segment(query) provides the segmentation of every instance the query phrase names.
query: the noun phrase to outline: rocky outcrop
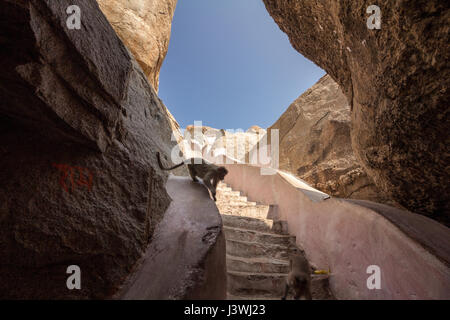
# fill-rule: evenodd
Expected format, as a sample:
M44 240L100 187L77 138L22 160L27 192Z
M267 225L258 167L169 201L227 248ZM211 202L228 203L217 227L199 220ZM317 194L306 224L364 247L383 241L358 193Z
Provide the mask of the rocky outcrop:
M316 188L330 195L345 198L365 199L380 202L388 201L377 188L356 159L351 146L350 131L350 107L345 97L336 82L332 80L330 76L324 75L317 83L296 99L276 122L268 129L269 133L274 129L279 129L279 165L280 169L293 173Z
M449 123L447 119L450 78L448 49L450 6L448 2L435 0L423 2L397 1L377 1L381 14L381 29L368 29L367 20L370 15L365 12L370 3L360 0L285 1L281 0L264 0L267 9L278 25L288 36L294 48L324 69L340 85L350 104L352 111L352 143L355 154L377 186L395 200L412 211L424 214L449 224L449 200L445 192L450 186L448 148Z
M191 125L186 128L184 135L184 144L194 152L187 157L203 155L205 158L214 157L221 154L224 154L233 159L248 163L249 159L248 153L255 147L258 142L265 134L266 130L256 125L251 127L247 131L239 130L231 130L217 129L205 126L196 126ZM197 127L198 133L194 132Z
M130 1L120 0L98 0L99 6L114 29L119 37L134 56L140 65L146 75L149 82L158 93L159 85L159 75L161 67L167 53L168 49L171 32L171 25L177 1L178 0L134 0ZM179 125L169 110L165 107L165 112L170 121L171 126L174 136L174 141L180 142L182 138Z
M0 59L3 70L0 76L0 156L0 271L1 277L0 298L101 298L109 296L129 273L136 261L142 254L170 201L164 186L166 177L158 168L154 155L157 150L168 154L174 144L170 139L172 133L170 121L164 108L139 65L130 55L94 1L84 0L75 1L81 10L81 29L68 30L66 9L74 2L66 0L53 1L43 0L1 0L0 17L2 21ZM81 290L69 290L65 284L69 276L66 272L69 265L78 265L81 270Z
M168 49L171 31L171 25L177 1L176 0L97 0L101 9L119 36L135 57L146 74L149 81L153 86L156 91L158 91L159 81L159 72Z

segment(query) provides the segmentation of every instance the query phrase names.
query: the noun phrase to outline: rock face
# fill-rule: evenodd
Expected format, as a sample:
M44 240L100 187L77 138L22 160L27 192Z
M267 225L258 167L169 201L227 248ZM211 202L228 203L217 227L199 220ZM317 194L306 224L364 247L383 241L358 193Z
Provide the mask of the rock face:
M0 140L0 252L0 298L101 298L110 296L129 272L148 244L156 224L160 221L170 201L164 185L166 177L158 168L154 155L157 150L168 154L174 144L170 139L172 132L169 117L138 63L132 58L94 1L80 0L75 3L81 8L81 30L68 30L66 9L73 3L68 0L51 1L47 0L20 1L1 0L0 17L4 24L0 31L1 46L0 57L3 68L0 78ZM69 265L78 265L81 270L81 290L69 290L65 284L69 276L66 272Z
M330 76L326 75L293 102L285 112L268 130L279 129L279 148L280 152L279 161L280 169L293 173L316 188L330 195L345 198L365 199L380 202L386 202L386 198L382 195L356 159L351 146L350 131L350 107L345 97L336 82L332 80Z
M366 23L370 15L365 11L371 3L361 0L348 0L336 1L330 0L308 1L263 0L267 9L278 25L288 36L294 48L324 69L340 85L352 108L352 143L355 154L377 186L402 205L415 212L424 214L449 224L449 200L445 190L449 189L450 180L448 167L449 141L448 102L450 98L448 88L450 84L449 57L449 32L450 2L435 0L423 2L397 1L376 1L381 10L381 29L369 30Z
M156 92L158 92L159 82L159 75L161 67L167 53L171 34L171 25L177 1L175 0L98 0L100 8L120 38L126 46L132 53L140 65ZM167 108L164 109L168 116L174 135L174 141L182 141L179 125L176 120Z
M158 91L159 81L159 72L168 49L171 31L171 25L176 6L177 0L97 0L101 9L117 33L124 43L131 51L142 68L156 91Z

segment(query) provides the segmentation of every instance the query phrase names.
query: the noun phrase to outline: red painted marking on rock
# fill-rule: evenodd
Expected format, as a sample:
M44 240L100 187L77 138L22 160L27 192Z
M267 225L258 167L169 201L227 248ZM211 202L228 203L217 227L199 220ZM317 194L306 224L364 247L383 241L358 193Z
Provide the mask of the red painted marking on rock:
M66 192L70 193L69 188L72 193L74 189L77 185L80 186L85 186L90 192L93 184L93 175L88 168L76 166L71 166L67 164L59 164L53 163L52 166L57 168L61 173L60 177L59 182L61 186ZM66 183L68 177L69 179L69 187ZM75 175L78 171L78 180Z

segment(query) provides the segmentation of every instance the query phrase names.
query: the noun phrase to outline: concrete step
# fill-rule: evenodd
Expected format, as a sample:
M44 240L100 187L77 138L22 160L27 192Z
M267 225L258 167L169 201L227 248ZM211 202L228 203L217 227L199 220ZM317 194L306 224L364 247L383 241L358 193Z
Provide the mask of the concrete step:
M226 214L236 216L241 216L251 218L262 219L266 219L269 212L269 206L263 205L233 205L215 202L221 214Z
M271 295L259 295L241 296L237 295L227 294L227 300L280 300L280 297Z
M218 207L221 206L223 206L238 207L243 206L252 207L257 206L257 203L255 202L251 202L246 200L238 199L223 199L219 197L221 196L216 196L217 198L216 204Z
M227 270L230 271L251 272L256 273L256 272L267 273L289 273L289 262L285 260L281 260L270 258L265 257L253 258L255 257L249 258L240 257L229 255L227 255Z
M251 202L247 201L246 197L223 197L217 194L216 198L217 198L216 204L227 205L237 206L242 205L255 206L256 204L256 202Z
M276 221L269 219L252 218L243 216L233 215L226 215L222 214L222 220L224 225L226 226L238 228L268 232L279 234L288 235L287 226L285 221Z
M281 298L284 294L286 274L278 273L259 273L243 272L229 271L228 274L227 285L229 294L243 298L248 297L250 298L256 296L269 296ZM311 292L313 300L335 300L329 289L329 280L328 275L311 275ZM287 299L292 299L292 292L290 292Z
M288 260L288 254L286 245L279 245L266 243L262 244L257 242L251 242L235 240L227 239L226 242L226 253L230 255L240 257L253 258L264 257L277 259L282 260Z
M295 243L295 237L290 235L282 235L270 232L266 232L246 229L226 226L224 226L223 229L224 230L226 239L243 241L250 242L257 242L261 244L270 244L287 245Z
M230 187L222 183L220 183L218 184L216 189L221 191L228 192L241 192L238 190L234 190Z
M218 192L216 196L217 200L217 201L222 202L232 201L237 202L243 202L247 203L247 197L243 196L229 195L224 195L219 193Z
M329 287L329 275L311 275L312 280L311 285L311 290L312 298L315 300L334 300L336 299L333 295Z
M240 195L242 194L238 191L224 191L217 189L217 197L228 198L245 198L246 201L247 199L247 197Z
M268 219L264 219L252 218L243 216L233 215L222 214L221 217L222 217L223 225L226 226L240 228L246 228L250 230L255 230L268 232L272 231L273 223L275 221Z
M287 274L281 273L256 273L248 272L228 271L227 285L228 293L235 295L245 296L246 295L269 295L281 297L283 295L285 286L285 281Z
M285 280L289 271L288 251L290 246L295 246L295 237L288 235L287 221L274 221L267 218L271 209L276 210L276 206L261 205L250 201L244 196L221 183L218 187L216 204L221 214L224 227L223 228L226 239L228 300L268 300L281 299L285 289ZM313 299L333 299L328 285L328 275L312 275L311 291ZM293 299L292 292L287 299ZM275 216L271 211L270 216Z
M240 194L240 191L236 191L232 190L232 188L225 185L226 184L221 183L220 182L217 186L216 190L218 191L229 192L239 192Z

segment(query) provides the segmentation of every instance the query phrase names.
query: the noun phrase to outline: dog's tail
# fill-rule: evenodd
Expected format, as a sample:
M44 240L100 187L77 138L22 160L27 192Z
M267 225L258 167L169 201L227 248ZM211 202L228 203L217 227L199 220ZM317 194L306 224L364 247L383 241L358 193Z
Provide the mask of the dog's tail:
M172 170L181 166L185 163L183 162L181 162L181 163L169 168L165 168L162 164L160 157L160 153L158 152L156 153L157 157L158 164L160 168L161 169L167 171Z

